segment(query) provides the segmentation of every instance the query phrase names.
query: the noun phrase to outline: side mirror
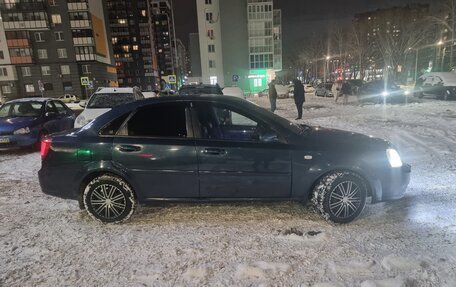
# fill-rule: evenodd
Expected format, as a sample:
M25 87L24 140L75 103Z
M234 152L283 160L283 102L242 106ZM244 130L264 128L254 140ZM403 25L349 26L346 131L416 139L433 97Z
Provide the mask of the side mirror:
M262 142L268 143L279 142L279 138L277 134L273 132L266 132L260 136L261 143Z
M80 101L79 104L80 107L85 108L87 104L87 101Z

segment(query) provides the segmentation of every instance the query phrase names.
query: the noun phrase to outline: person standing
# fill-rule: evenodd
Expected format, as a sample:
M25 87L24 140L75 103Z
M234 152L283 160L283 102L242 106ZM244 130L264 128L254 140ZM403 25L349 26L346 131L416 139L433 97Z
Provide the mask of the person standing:
M269 98L271 107L271 111L274 113L276 109L276 103L278 95L277 96L277 91L275 87L275 82L274 80L270 82L269 87Z
M348 99L349 97L352 93L352 89L350 84L346 81L347 80L343 81L341 92L343 97L343 103L344 105L348 104Z
M332 91L335 98L335 102L337 103L339 98L342 94L342 88L343 84L342 81L338 80L333 84Z
M303 105L305 101L305 92L304 87L300 80L296 79L294 81L293 79L294 87L294 100L297 108L298 114L298 118L295 119L298 120L302 119L303 111Z

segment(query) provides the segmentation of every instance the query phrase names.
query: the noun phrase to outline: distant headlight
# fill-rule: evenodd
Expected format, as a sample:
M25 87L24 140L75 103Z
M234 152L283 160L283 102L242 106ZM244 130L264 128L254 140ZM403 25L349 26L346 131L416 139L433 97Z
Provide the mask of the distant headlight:
M388 148L386 152L388 160L392 168L397 168L402 167L403 164L399 154L395 149L390 148L389 150Z
M405 94L406 96L411 94L410 90L405 90L404 92L404 96Z
M30 131L29 127L24 127L26 128L22 128L15 131L14 132L15 135L22 135L29 134L30 132Z
M81 127L87 124L88 123L87 119L83 116L79 116L78 118L77 116L75 127Z
M385 97L389 96L389 93L387 91L383 91L385 92L382 92L382 96Z

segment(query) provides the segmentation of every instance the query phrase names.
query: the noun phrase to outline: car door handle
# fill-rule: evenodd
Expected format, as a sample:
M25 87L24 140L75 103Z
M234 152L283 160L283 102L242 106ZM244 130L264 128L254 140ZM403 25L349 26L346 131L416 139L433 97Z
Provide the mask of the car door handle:
M140 146L128 145L121 145L117 147L117 150L121 152L127 153L138 152L142 149L141 148Z
M205 148L204 150L203 148L203 153L207 155L226 155L227 153L227 151L223 149L213 148Z

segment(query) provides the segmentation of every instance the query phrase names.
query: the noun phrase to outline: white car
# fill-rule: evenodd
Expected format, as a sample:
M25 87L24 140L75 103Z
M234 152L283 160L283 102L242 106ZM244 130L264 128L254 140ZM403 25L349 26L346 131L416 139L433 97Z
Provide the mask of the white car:
M232 96L240 98L245 99L245 95L241 88L237 87L226 87L222 90L223 94L223 95Z
M109 111L113 108L120 105L129 103L138 100L144 99L144 95L140 91L138 88L124 88L110 87L108 88L99 88L90 98L88 102L84 101L80 103L81 107L84 107L84 111L76 118L74 126L75 128L79 128L89 123L99 116Z
M290 88L287 86L279 84L276 84L275 86L277 93L278 98L282 99L289 98L290 96Z
M80 100L77 96L69 94L65 94L64 96L59 97L59 101L60 100L63 102L67 104L70 103L76 103L80 102Z

